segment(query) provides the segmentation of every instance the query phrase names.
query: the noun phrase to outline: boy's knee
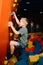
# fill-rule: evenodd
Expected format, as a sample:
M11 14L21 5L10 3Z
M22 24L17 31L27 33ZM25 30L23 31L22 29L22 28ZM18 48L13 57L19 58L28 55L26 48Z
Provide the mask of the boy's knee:
M14 45L13 44L12 40L11 42L10 40L10 46Z

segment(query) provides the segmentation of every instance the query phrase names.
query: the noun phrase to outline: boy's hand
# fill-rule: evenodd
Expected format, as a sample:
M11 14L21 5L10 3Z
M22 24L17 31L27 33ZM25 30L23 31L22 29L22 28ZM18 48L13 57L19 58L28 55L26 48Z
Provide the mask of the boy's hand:
M15 14L14 10L11 14L11 16L14 16Z
M13 23L11 21L8 23L8 27L14 26L13 25Z

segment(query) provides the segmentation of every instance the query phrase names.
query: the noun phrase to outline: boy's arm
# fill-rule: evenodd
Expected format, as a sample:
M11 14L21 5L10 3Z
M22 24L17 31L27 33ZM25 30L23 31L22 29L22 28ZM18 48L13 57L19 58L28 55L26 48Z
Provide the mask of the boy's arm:
M20 32L15 29L12 22L9 22L9 25L14 33L16 34L20 34Z
M12 29L15 34L20 34L19 31L17 31L12 25L11 27Z
M13 15L15 19L17 24L19 25L20 23L18 18L17 17L15 12L12 12L11 15Z

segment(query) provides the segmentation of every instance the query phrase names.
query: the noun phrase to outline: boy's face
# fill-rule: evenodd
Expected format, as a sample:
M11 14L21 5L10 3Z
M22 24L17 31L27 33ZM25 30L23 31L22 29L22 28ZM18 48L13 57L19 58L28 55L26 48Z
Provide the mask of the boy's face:
M25 23L26 20L23 18L21 18L20 23L20 27L27 25Z
M20 27L22 27L24 25L23 20L24 19L20 19Z

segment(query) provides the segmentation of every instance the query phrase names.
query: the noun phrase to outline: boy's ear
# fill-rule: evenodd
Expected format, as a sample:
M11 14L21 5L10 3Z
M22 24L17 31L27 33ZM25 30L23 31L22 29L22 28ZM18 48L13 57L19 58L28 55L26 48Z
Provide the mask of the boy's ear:
M28 22L26 22L26 25L28 25Z
M28 22L27 23L28 25Z

